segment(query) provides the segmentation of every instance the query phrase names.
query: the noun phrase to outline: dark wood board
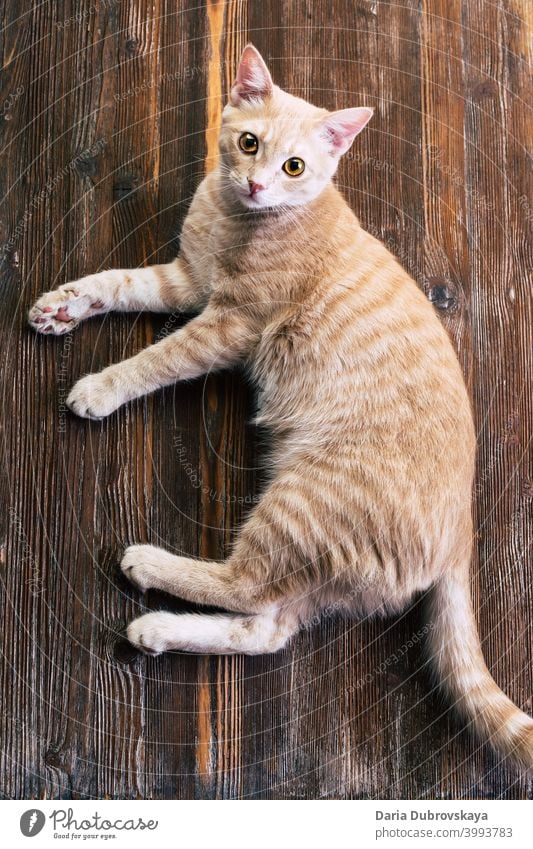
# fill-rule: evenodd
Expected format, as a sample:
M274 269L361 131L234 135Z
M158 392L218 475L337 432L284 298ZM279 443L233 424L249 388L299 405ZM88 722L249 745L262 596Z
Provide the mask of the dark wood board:
M250 424L251 395L239 374L222 374L167 390L122 409L103 424L77 420L61 407L76 377L136 352L186 319L115 315L83 325L68 339L37 338L26 326L25 311L40 292L95 270L171 260L179 245L179 229L195 187L216 158L216 134L222 106L242 47L251 39L268 60L277 83L330 109L362 104L375 107L375 117L339 170L339 183L364 225L387 244L431 298L458 351L473 399L479 443L473 585L484 650L496 680L524 709L532 710L533 610L533 386L532 223L531 8L517 0L401 0L396 3L366 0L208 0L202 5L179 0L22 3L3 0L0 39L0 191L2 414L0 549L2 617L0 791L5 798L417 798L532 798L533 785L472 740L430 687L417 634L424 625L417 604L393 621L346 622L327 617L276 656L215 658L171 654L157 658L138 658L121 637L125 623L143 609L183 609L181 603L152 592L142 598L120 577L117 566L126 543L149 541L192 555L223 557L261 485L260 439Z

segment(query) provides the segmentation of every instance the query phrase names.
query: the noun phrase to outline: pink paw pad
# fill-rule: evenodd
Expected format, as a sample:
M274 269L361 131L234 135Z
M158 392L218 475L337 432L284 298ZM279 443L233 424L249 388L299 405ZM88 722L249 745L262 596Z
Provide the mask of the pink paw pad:
M67 308L62 307L57 310L55 317L55 318L60 321L70 321L71 319L66 309Z

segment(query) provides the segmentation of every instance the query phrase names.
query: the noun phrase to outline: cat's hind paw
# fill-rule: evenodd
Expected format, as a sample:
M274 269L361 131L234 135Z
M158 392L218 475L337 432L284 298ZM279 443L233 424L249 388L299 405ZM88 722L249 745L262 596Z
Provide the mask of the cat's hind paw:
M135 647L146 654L157 655L176 647L176 630L178 615L167 612L161 611L146 614L132 621L127 629L127 639Z
M84 293L74 284L68 284L41 296L31 308L28 315L28 320L31 327L38 332L47 334L62 335L71 331L84 319L105 311L103 302L89 293Z

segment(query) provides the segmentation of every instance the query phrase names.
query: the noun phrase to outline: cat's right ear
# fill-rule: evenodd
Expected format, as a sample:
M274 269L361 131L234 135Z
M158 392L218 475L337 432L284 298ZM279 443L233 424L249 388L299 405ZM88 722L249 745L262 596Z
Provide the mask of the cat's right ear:
M237 107L242 101L263 100L272 95L273 82L268 69L261 55L252 44L248 44L243 51L235 80L230 90L230 103Z

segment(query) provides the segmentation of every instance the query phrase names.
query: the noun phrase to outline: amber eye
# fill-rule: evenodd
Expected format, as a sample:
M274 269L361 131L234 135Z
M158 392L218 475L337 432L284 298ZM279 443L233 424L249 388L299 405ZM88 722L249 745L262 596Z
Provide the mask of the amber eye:
M248 154L255 154L258 149L258 140L252 133L246 132L241 135L239 139L239 146L242 151Z
M283 165L283 169L288 175L293 177L302 174L305 168L305 164L302 159L296 157L292 157L285 161Z

